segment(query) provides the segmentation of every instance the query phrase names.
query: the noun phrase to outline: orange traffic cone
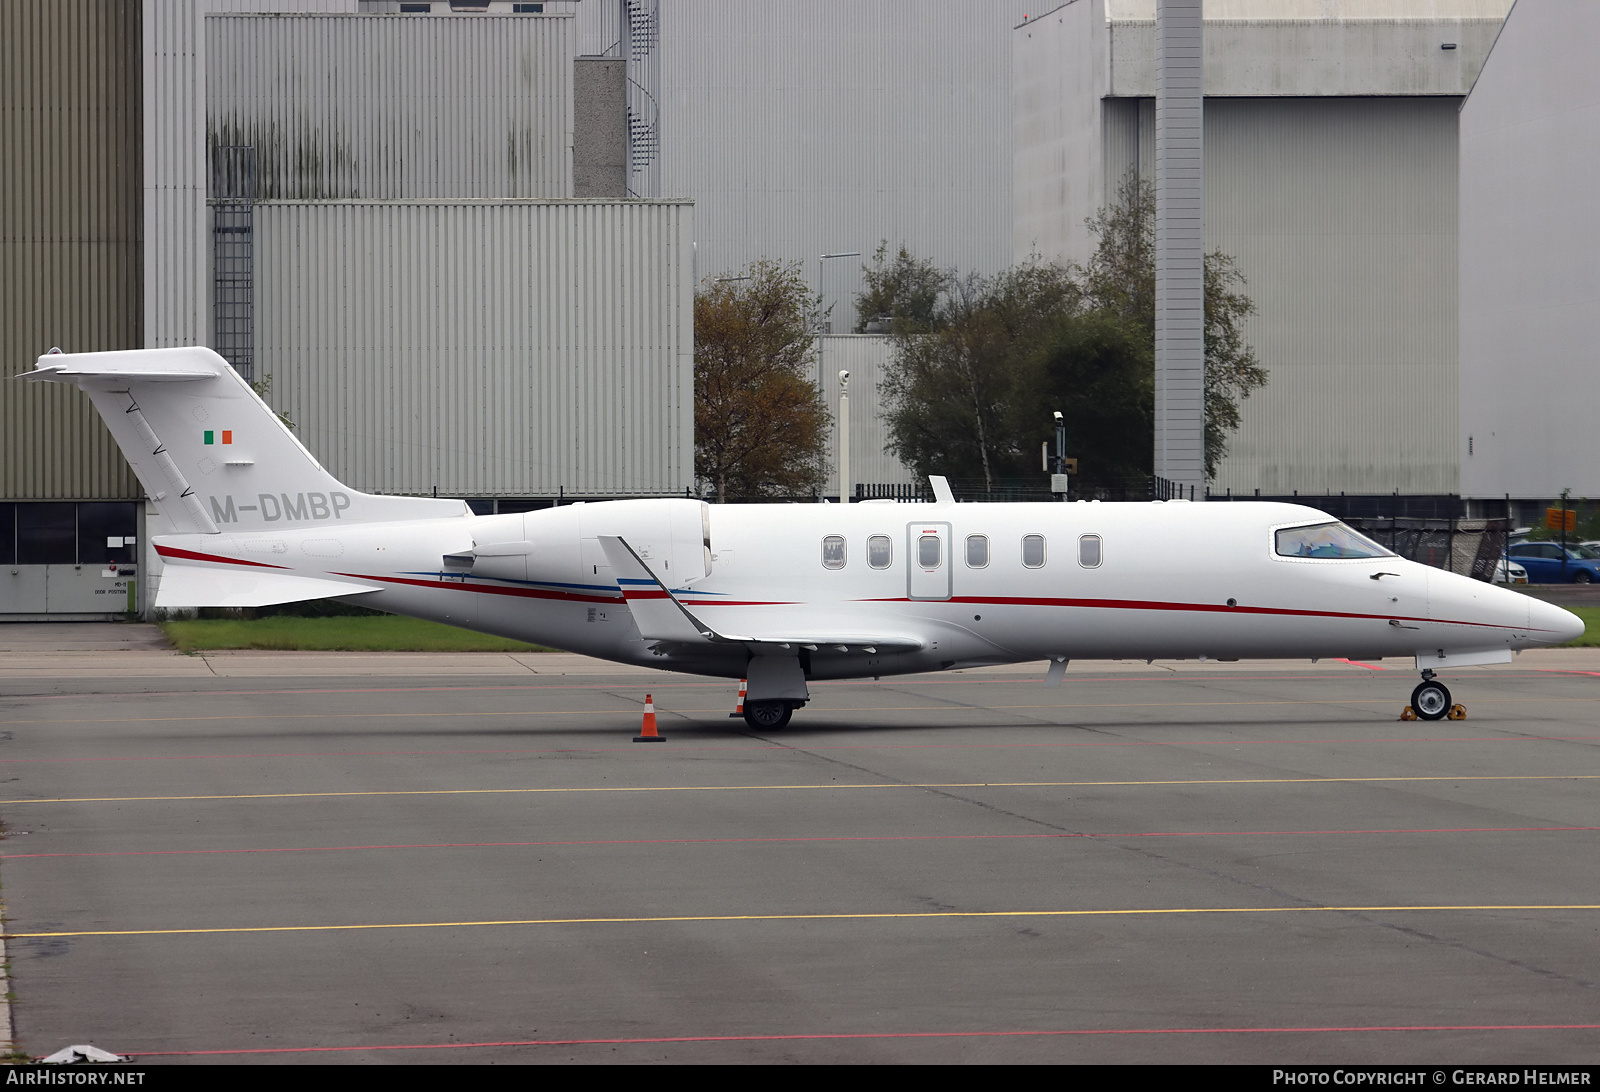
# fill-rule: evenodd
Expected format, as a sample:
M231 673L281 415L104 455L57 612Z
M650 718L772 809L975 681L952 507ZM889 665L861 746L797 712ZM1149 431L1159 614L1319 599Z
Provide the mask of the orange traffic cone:
M647 693L643 717L641 734L634 737L633 742L663 742L665 737L658 733L652 696Z
M747 693L747 679L741 679L735 711L729 714L729 718L742 718L744 714L744 704Z

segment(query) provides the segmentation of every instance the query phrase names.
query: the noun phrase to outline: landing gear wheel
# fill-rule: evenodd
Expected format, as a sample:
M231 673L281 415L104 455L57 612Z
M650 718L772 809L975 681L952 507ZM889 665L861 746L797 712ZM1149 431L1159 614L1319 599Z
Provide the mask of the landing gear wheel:
M756 730L774 730L784 728L791 719L794 707L788 702L779 700L746 702L743 715L747 725Z
M1437 721L1445 718L1451 710L1452 703L1450 693L1444 685L1436 680L1431 679L1423 682L1413 691L1410 704L1420 719L1431 721Z

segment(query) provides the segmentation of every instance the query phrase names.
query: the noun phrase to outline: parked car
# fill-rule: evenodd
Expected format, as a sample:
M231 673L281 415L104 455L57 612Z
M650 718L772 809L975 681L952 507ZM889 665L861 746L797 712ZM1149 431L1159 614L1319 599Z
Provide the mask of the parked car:
M1498 562L1493 579L1495 583L1516 585L1521 584L1527 584L1529 580L1526 569L1520 564L1503 557Z
M1531 583L1558 583L1562 582L1593 583L1600 579L1600 551L1578 544L1568 544L1564 563L1561 544L1555 541L1514 543L1508 551L1509 558L1524 567Z

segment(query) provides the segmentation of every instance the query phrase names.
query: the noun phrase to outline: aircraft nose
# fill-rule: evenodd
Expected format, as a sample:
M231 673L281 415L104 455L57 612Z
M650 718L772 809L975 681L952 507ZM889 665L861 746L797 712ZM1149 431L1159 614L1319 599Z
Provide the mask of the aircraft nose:
M1536 600L1530 602L1530 627L1535 640L1553 645L1566 643L1581 637L1585 631L1585 624L1579 616L1555 605Z

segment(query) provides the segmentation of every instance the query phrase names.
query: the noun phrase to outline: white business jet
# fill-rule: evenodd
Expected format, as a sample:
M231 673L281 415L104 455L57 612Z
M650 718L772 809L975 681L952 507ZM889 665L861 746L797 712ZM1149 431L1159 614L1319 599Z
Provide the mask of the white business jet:
M333 479L221 357L204 347L48 355L25 378L77 384L93 401L172 532L152 540L165 565L154 604L161 608L250 607L327 597L624 662L749 681L744 717L756 729L780 728L809 699L808 682L1045 660L1054 685L1070 659L1413 658L1424 679L1410 699L1418 716L1434 721L1451 713L1451 695L1435 675L1439 669L1510 662L1512 651L1574 640L1585 628L1575 615L1524 595L1402 559L1313 508L1279 503L957 504L940 477L932 504L714 506L688 499L594 502L511 515L474 516L463 501L363 494Z

